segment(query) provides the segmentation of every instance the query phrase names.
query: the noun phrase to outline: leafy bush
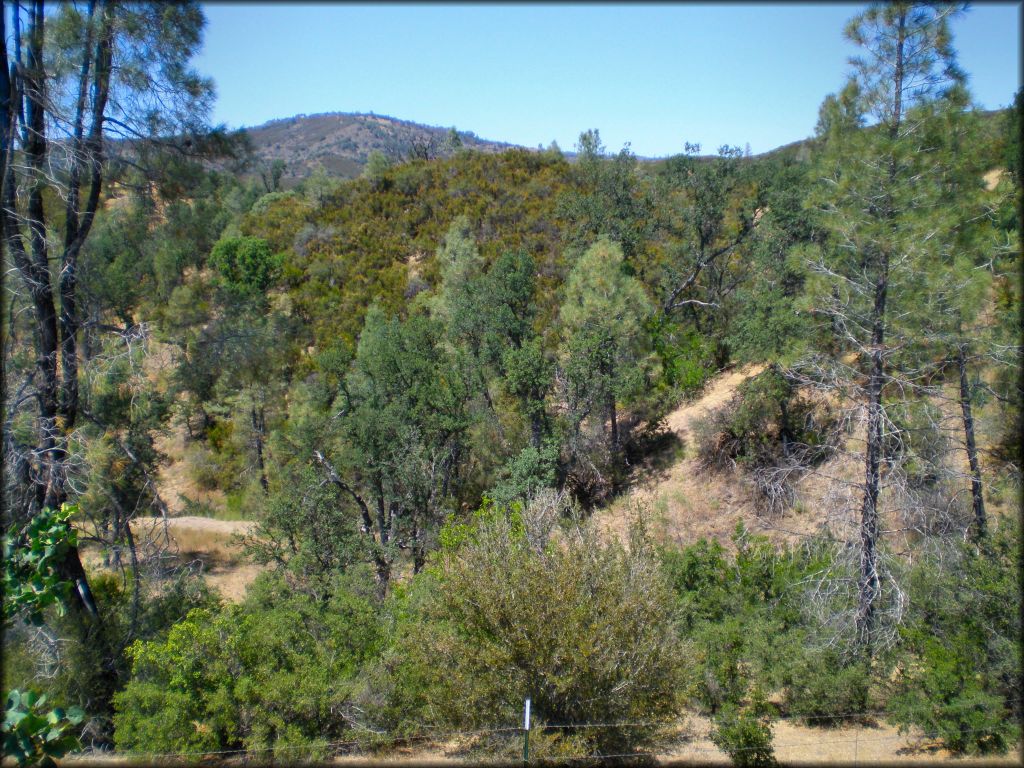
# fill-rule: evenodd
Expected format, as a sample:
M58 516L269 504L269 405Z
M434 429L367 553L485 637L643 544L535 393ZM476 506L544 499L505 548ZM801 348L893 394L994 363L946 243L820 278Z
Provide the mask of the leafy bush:
M517 499L525 499L544 489L555 486L558 452L558 444L553 440L547 440L539 449L528 445L502 468L501 478L490 494L498 504L507 504Z
M3 539L4 580L3 587L4 623L20 617L37 625L42 624L44 611L52 605L63 614L64 604L73 587L72 583L62 580L56 569L68 550L76 545L76 533L70 524L70 519L77 511L77 507L63 504L60 510L45 509L31 519L21 532L13 529Z
M776 765L772 743L772 708L756 690L752 695L749 703L741 706L731 705L722 710L714 719L715 726L711 736L713 743L728 754L734 765L744 768L763 768Z
M325 604L290 590L283 581L264 577L256 582L242 606L230 606L218 613L198 609L172 628L164 640L134 644L129 650L132 660L132 679L115 698L115 737L118 749L152 752L201 752L227 749L272 750L288 758L326 755L326 743L349 728L345 716L353 679L363 662L377 651L378 625L374 610L366 600L340 588Z
M1021 634L1019 574L1020 523L1008 515L979 547L965 542L939 543L926 556L918 559L908 576L911 609L901 633L903 657L898 664L890 704L894 721L904 730L916 725L929 736L941 739L952 752L1003 753L1008 749L1022 715L1019 641Z
M694 330L669 321L664 316L659 314L648 320L647 325L651 338L652 346L659 359L661 366L661 375L659 384L671 388L672 392L687 394L699 391L714 372L713 352L711 343Z
M364 706L374 712L377 725L400 732L413 732L420 724L458 729L512 725L518 721L525 696L531 696L536 718L556 724L667 720L677 713L682 685L682 661L670 624L669 595L646 537L637 527L629 549L602 541L591 526L573 521L556 536L557 510L549 496L510 510L491 508L480 511L473 525L450 526L442 533L443 551L395 607L396 619L392 642L379 667L368 678ZM655 729L582 729L576 734L593 749L634 749L652 739Z
M946 748L954 753L1005 753L1019 729L1001 697L987 689L981 675L977 674L977 660L970 639L961 634L953 638L928 638L914 670L903 670L898 692L890 702L893 720L904 733L913 725L919 727L928 737L941 739Z
M9 638L7 628L18 619L39 626L44 623L44 612L53 607L62 616L73 584L62 579L56 569L70 548L76 545L76 534L69 521L78 508L63 504L60 510L45 509L30 519L20 531L13 527L3 540L4 578L3 585L3 618L5 646ZM55 765L55 758L62 757L80 744L73 730L84 720L84 712L79 708L46 710L47 695L30 690L23 691L15 689L8 692L2 729L3 754L14 759L18 765L33 764L47 766ZM9 647L8 652L15 657L24 671L24 655ZM9 672L5 664L5 684Z
M713 714L736 705L745 693L749 682L746 666L746 635L750 628L750 622L735 617L724 621L704 624L694 636L701 673L698 678L696 688L696 699Z
M732 537L737 550L733 557L717 542L700 541L683 548L668 548L661 553L662 565L676 594L676 626L681 635L693 643L695 666L694 702L714 715L740 706L751 689L782 690L785 704L792 713L817 718L865 711L870 677L868 669L845 661L839 653L824 649L817 619L805 613L805 584L833 562L834 552L825 542L810 542L796 549L778 549L762 536L752 535L740 524Z
M850 722L846 716L865 713L868 708L868 696L871 677L870 668L862 661L844 659L837 650L830 648L819 649L801 646L788 649L797 658L790 658L785 665L785 686L784 704L788 713L806 718L809 724L815 726L834 726Z
M208 264L218 273L222 287L233 298L247 298L262 295L274 282L281 272L282 256L273 254L267 241L256 237L228 237L217 242L212 249Z

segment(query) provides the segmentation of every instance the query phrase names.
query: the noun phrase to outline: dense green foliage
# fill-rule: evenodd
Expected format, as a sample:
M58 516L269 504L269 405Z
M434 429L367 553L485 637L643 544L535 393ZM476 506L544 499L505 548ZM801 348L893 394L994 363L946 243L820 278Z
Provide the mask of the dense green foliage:
M374 612L367 600L344 590L337 590L325 604L293 591L281 580L265 579L251 589L245 603L216 612L196 610L171 628L164 639L137 643L127 650L132 662L132 680L115 698L115 730L118 748L139 753L201 753L242 748L288 760L326 755L327 742L337 739L348 727L344 710L349 701L354 678L362 663L374 652L380 634Z
M915 724L932 738L939 738L954 752L981 753L1004 752L1019 733L1013 724L1022 720L1021 664L1018 640L1022 632L1020 606L1020 522L1008 519L980 546L958 542L917 563L909 578L918 600L903 630L906 649L918 663L900 665L893 702L894 720L905 728Z
M19 620L39 626L44 623L44 613L50 606L63 616L69 593L74 585L61 577L55 569L67 549L75 544L75 532L69 529L68 521L76 510L64 504L60 511L45 509L33 518L25 531L4 537L3 629L6 636L10 623ZM81 744L73 729L84 720L84 713L79 707L46 709L47 697L34 691L13 689L7 692L2 730L4 756L13 758L19 766L28 764L47 766L55 765L55 760L76 749Z
M734 765L746 768L774 766L776 762L772 745L772 732L770 718L770 708L762 699L756 699L752 705L743 708L727 707L716 718L716 727L712 735L712 741L730 757Z
M4 624L19 618L41 625L45 610L52 605L62 613L73 584L64 579L56 569L68 548L76 544L76 532L68 525L77 508L64 504L59 511L45 509L33 518L23 532L12 531L3 537L4 576L3 589Z

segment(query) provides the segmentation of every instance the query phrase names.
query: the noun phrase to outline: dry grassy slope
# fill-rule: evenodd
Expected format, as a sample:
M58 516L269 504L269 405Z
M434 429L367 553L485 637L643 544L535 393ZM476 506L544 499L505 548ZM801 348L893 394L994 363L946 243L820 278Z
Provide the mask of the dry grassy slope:
M239 602L244 598L247 587L261 571L261 567L246 561L242 556L238 538L251 532L256 523L249 521L229 521L193 516L168 518L167 526L173 549L179 562L201 570L207 583L218 590L225 599L232 602ZM137 518L133 523L133 529L144 535L160 535L163 521L153 518Z
M726 371L712 379L701 396L669 413L665 423L682 445L676 457L667 467L645 465L634 468L634 483L628 491L594 516L597 523L605 533L625 539L629 523L639 507L650 517L656 537L684 545L702 538L716 539L728 548L732 546L731 536L739 520L752 532L764 534L777 543L793 543L819 531L826 523L836 536L855 539L860 509L860 485L863 481L863 430L855 425L843 451L794 483L797 504L782 514L768 519L756 513L748 483L740 474L702 471L695 457L694 423L729 400L742 382L764 370L763 364ZM969 504L968 468L956 385L949 386L942 401L933 401L943 412L942 427L949 440L948 465L961 474L965 503ZM996 468L986 465L984 451L989 447L994 409L976 409L979 448L982 452L987 514L992 518L1016 512L1014 493L1000 493L993 485L998 476ZM894 531L907 527L893 511L883 511L883 528Z
M742 519L749 528L758 529L756 516L745 489L736 477L701 471L695 457L693 429L695 422L728 401L742 382L764 369L759 365L726 371L711 380L700 397L684 404L668 415L666 425L681 442L680 457L664 470L649 466L636 467L635 480L629 491L594 516L599 527L610 535L625 537L629 521L639 506L652 514L655 534L662 538L684 544L703 538L714 538L727 545L737 522Z

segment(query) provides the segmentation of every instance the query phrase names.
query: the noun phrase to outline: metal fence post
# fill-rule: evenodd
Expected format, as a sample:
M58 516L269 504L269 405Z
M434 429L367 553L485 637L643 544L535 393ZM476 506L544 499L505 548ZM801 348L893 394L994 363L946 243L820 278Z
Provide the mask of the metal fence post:
M524 726L523 765L528 764L529 758L529 741L530 715L531 699L527 697L524 704Z

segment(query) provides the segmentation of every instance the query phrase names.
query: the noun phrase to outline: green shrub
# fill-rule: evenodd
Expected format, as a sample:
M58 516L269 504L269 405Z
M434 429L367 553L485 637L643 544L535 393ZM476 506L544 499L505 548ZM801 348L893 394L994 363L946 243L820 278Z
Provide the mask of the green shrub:
M43 624L43 613L51 606L61 613L74 585L70 582L62 579L57 568L68 549L77 545L77 533L69 521L77 511L77 506L64 504L60 510L44 509L28 521L20 531L14 526L3 538L4 579L3 584L4 625L19 618L37 625Z
M688 634L698 623L722 619L727 609L730 595L728 582L730 573L723 546L716 541L701 540L684 548L664 550L661 554L662 562L669 582L677 597L677 616L681 629Z
M819 404L804 397L783 370L775 365L741 384L732 400L698 425L698 456L704 466L715 469L724 469L735 463L752 466L774 461L800 448L810 452L805 461L818 461L827 457L833 422L831 415Z
M901 648L889 708L895 713L893 719L903 730L915 725L934 738L940 738L951 751L971 753L1005 753L1017 732L1012 724L1021 720L1022 706L1020 640L1021 626L1019 574L1020 524L1013 516L1002 518L980 545L962 542L937 542L917 560L907 575L910 609L901 633Z
M845 660L836 649L790 648L790 652L798 654L796 659L786 659L786 681L784 704L788 713L806 718L809 724L815 726L834 726L849 722L848 716L867 713L871 671L867 664L856 660Z
M677 714L683 689L681 653L670 623L670 597L648 541L638 529L629 549L602 541L591 526L574 522L554 536L560 510L548 500L535 500L520 512L491 509L479 514L475 525L441 533L446 547L395 608L397 615L392 644L367 682L366 706L376 712L375 724L389 730L413 732L420 724L455 729L509 726L519 721L524 697L531 696L535 718L555 724L669 720ZM640 729L582 729L577 733L593 749L634 749L649 741L656 730Z
M272 253L269 243L265 240L257 237L227 237L221 239L214 245L207 264L218 274L221 287L232 298L252 298L264 294L280 275L283 257Z
M750 630L750 622L734 617L719 623L707 623L694 635L700 672L696 686L697 700L713 714L738 703L746 691L748 684L748 677L745 667L747 634Z
M985 689L984 683L977 671L977 661L971 641L963 635L952 638L927 640L920 659L901 673L898 692L890 701L891 717L904 733L912 726L920 728L929 738L940 739L948 750L954 753L1005 753L1019 731L1014 718L1001 697Z
M756 690L752 695L750 703L743 705L730 704L715 716L711 741L729 756L734 765L744 768L762 768L776 765L772 743L772 708Z
M115 737L118 749L152 752L203 752L227 749L272 750L289 759L326 756L325 744L349 728L344 716L356 673L366 659L376 653L379 633L375 611L365 599L340 589L324 603L290 590L281 580L263 577L252 587L245 603L216 612L194 610L186 620L174 626L165 639L131 646L132 679L115 698Z
M828 406L802 394L782 369L774 365L760 374L744 382L730 401L695 424L694 430L698 462L706 469L721 471L740 469L752 482L760 511L773 513L781 512L793 503L792 482L805 470L826 459L833 453L838 423Z
M84 712L76 706L66 711L60 708L47 710L45 706L47 697L34 692L14 690L8 693L2 730L4 755L13 758L19 766L29 764L43 766L55 766L55 758L62 757L79 746L79 741L72 729L79 725L84 718Z

